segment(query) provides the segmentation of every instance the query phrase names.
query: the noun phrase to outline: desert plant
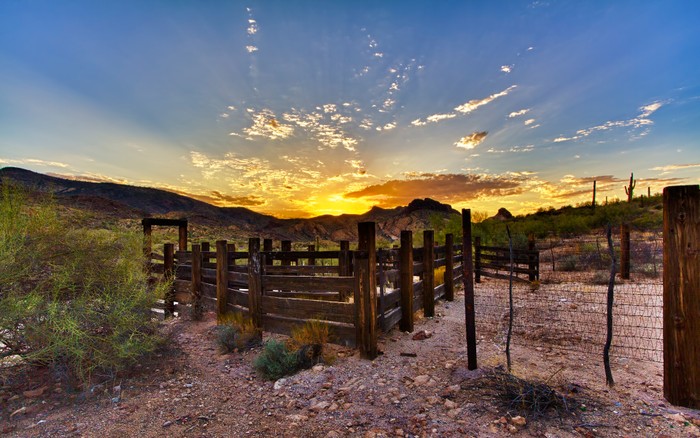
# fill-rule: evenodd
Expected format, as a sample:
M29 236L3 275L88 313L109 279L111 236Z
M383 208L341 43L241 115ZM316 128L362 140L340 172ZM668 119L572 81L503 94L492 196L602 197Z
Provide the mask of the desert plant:
M86 383L95 375L110 376L134 364L144 355L154 350L160 342L150 311L158 297L163 295L169 284L162 283L149 290L147 276L143 269L142 239L139 233L113 230L94 230L72 227L58 217L56 205L50 200L31 200L28 194L3 183L0 205L0 298L0 356L19 355L30 363L46 365L65 371L72 382Z
M434 285L436 286L440 285L444 283L445 270L446 270L445 266L442 266L435 269L434 270Z
M333 363L335 356L326 352L324 346L334 338L327 323L317 319L311 319L306 321L303 325L292 328L291 336L287 344L290 350L297 351L300 357L301 367L305 368L321 362L326 363Z
M261 345L261 331L255 327L251 318L245 316L240 312L229 312L224 315L218 316L217 321L218 325L216 338L219 349L222 353L230 353L236 350L246 350Z
M299 355L295 351L290 351L285 343L271 339L266 342L260 355L255 359L254 364L255 369L265 378L269 380L276 380L287 375L295 373L299 368Z

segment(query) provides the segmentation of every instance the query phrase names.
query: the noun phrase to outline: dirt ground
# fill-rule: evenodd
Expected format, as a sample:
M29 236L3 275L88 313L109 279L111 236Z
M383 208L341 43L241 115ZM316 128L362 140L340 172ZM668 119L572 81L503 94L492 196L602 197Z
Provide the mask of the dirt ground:
M24 376L5 377L0 392L0 434L16 437L77 436L94 437L139 437L182 436L186 437L267 436L300 437L476 436L571 437L580 436L677 437L700 436L700 411L670 406L662 397L662 367L659 363L622 361L612 363L616 386L607 389L600 359L543 347L512 347L513 374L530 382L544 382L566 399L566 406L540 414L511 408L499 390L499 366L506 362L503 350L483 338L478 345L479 370L467 371L463 296L458 295L454 303L436 302L436 317L418 320L413 335L394 330L380 338L381 355L374 361L361 360L355 350L329 345L337 358L332 365L320 365L276 382L261 379L251 365L260 350L222 355L218 352L214 335L214 317L210 314L203 323L177 319L164 323L171 336L170 348L153 361L141 364L138 373L92 387L87 391L72 391L46 372L26 370ZM430 336L424 339L413 339L420 331Z

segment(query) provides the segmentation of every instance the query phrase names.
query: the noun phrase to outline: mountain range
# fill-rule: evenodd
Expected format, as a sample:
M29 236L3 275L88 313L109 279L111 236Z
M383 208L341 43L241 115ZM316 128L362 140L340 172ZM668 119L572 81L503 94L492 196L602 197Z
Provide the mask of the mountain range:
M244 207L219 207L179 194L159 189L104 182L90 182L47 175L13 167L5 167L0 170L0 181L11 181L32 192L51 193L60 203L69 207L87 210L122 219L138 219L146 217L185 218L194 226L225 227L232 231L269 238L299 241L311 241L317 239L336 241L357 239L357 222L372 221L377 222L377 237L393 241L399 239L401 230L421 230L430 228L431 218L440 217L445 218L459 213L451 207L429 198L413 200L409 205L389 209L374 207L364 214L325 215L311 218L293 219L282 219L269 215L258 213Z

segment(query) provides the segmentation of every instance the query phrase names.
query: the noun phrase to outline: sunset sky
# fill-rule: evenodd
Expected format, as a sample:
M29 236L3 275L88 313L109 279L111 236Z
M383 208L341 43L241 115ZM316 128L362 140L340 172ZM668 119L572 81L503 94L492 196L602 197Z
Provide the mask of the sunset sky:
M218 205L241 206L282 217L365 212L373 205L392 207L425 197L493 215L500 206L521 214L542 207L590 202L593 179L598 181L598 200L622 198L631 171L638 180L636 193L659 192L665 185L700 184L700 2L692 1L225 1L103 1L1 0L0 5L0 166L15 166L51 174L164 188L193 196Z

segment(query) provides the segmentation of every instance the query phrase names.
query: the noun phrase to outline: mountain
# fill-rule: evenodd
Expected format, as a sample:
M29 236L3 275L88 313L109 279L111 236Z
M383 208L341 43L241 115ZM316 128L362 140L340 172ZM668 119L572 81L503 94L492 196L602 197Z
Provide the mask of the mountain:
M375 207L363 214L345 214L337 216L326 215L307 219L280 219L241 207L219 207L165 190L112 183L79 181L46 175L19 168L5 167L0 170L0 181L10 180L34 192L52 193L62 205L100 213L114 218L135 219L150 217L187 218L193 226L226 227L228 231L259 235L266 238L311 241L317 238L334 241L357 239L357 222L372 221L377 223L378 237L394 241L399 239L401 230L421 230L430 228L430 219L436 215L446 218L459 213L447 205L428 198L414 200L407 206L390 209Z

